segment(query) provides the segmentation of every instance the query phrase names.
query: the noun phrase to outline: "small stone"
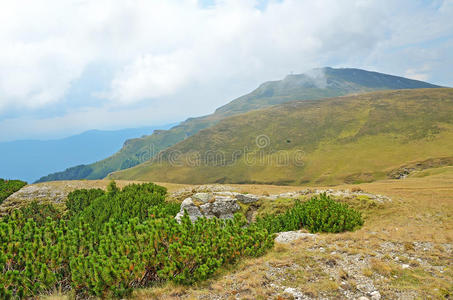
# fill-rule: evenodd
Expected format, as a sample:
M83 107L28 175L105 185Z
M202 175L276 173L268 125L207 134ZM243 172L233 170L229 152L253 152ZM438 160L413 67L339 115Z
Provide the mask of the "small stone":
M292 295L295 299L302 299L303 295L301 292L294 288L289 287L284 290L284 293Z
M328 261L327 259L326 265L330 267L333 267L337 265L337 262L333 259L329 259Z
M381 293L380 295L379 291L374 291L370 293L371 299L374 300L380 300L381 298Z
M402 269L406 269L410 267L410 265L408 264L403 264L401 265Z

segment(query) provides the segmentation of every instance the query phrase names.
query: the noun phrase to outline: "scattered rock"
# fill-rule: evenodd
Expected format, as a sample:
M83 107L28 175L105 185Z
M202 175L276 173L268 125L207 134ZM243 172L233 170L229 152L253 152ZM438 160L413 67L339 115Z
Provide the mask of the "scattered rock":
M372 300L380 300L381 298L381 293L380 295L379 291L374 291L370 293L371 299Z
M326 261L326 265L332 268L333 267L337 265L337 263L334 259L330 259Z
M301 292L294 288L289 287L284 290L284 293L289 294L295 299L300 300L298 299L303 299L305 298L303 294Z
M290 231L286 232L282 232L278 233L276 239L275 237L275 242L285 244L290 243L301 238L306 238L308 237L313 238L317 235L299 231Z

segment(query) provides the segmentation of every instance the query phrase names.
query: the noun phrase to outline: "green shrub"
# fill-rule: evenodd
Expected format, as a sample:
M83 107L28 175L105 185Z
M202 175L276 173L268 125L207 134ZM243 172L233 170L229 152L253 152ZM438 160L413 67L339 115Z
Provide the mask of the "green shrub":
M52 221L56 221L61 218L62 212L50 204L41 204L36 201L32 201L29 205L19 208L23 219L32 219L40 226L44 224L49 217Z
M318 232L327 232L336 233L346 231L352 231L363 225L363 221L361 213L351 208L346 204L335 201L325 194L320 195L313 197L309 200L305 202L295 201L295 205L285 213L274 215L268 215L257 220L257 223L266 228L273 233L277 232L297 230L303 228L308 230L313 233Z
M188 284L207 278L222 265L234 262L242 256L255 256L263 254L273 243L273 238L266 229L255 225L248 226L243 216L237 215L234 220L202 219L193 224L187 215L182 218L181 225L175 221L174 216L179 209L178 204L164 202L165 189L152 184L130 185L121 191L112 185L107 192L89 201L80 199L80 195L93 196L95 192L86 191L72 197L75 210L82 209L66 219L54 219L49 215L41 224L18 210L8 217L0 220L0 298L17 297L32 297L52 289L67 290L71 287L80 297L123 297L128 295L134 287L147 286L155 282L165 280Z
M0 204L7 198L12 194L19 190L27 184L26 182L18 180L9 180L1 179L0 177Z
M82 211L95 199L101 197L106 193L101 189L82 189L80 190L76 190L69 193L67 198L66 205L67 211L69 216L72 216Z
M33 203L27 208L14 211L11 215L0 220L0 299L33 297L50 290L73 290L78 297L122 298L129 295L133 288L149 286L156 282L169 281L184 284L189 284L208 278L221 266L232 263L245 256L260 256L273 245L273 233L305 227L313 232L320 231L336 232L354 229L363 223L359 213L323 195L303 203L298 202L285 213L258 219L255 223L247 224L243 215L238 214L231 220L210 219L202 218L193 224L186 213L178 224L174 217L180 205L164 201L166 189L153 184L131 185L119 190L113 182L106 192L98 190L85 190L72 193L67 205L71 212L61 217L50 207Z
M260 255L273 244L273 239L266 231L255 226L247 227L245 220L238 215L235 220L224 221L217 219L201 219L193 224L187 216L182 219L182 223L178 224L173 217L157 219L149 219L141 224L136 218L122 225L115 225L110 223L104 228L98 248L91 251L85 256L77 256L71 260L71 276L73 287L80 292L88 292L100 297L104 297L110 294L117 297L122 297L130 293L133 287L145 286L157 281L172 281L184 284L189 284L207 278L221 266L225 264L234 262L242 256L256 256Z
M166 188L151 183L147 184L132 184L125 187L120 191L114 182L111 182L107 189L107 193L96 192L92 190L87 192L94 199L85 200L83 209L76 213L71 218L74 224L82 220L90 224L94 230L98 231L102 229L104 223L111 221L122 223L133 218L138 218L141 222L153 214L161 216L165 216L174 212L173 217L179 210L179 205L169 204L165 202ZM93 197L97 194L101 195L98 197Z

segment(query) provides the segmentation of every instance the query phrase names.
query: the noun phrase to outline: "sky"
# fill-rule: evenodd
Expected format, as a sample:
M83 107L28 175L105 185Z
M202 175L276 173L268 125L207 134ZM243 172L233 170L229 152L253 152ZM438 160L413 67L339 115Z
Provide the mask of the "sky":
M211 113L218 107L252 90L265 81L280 79L291 73L302 73L316 67L354 67L422 80L453 87L453 0L375 0L271 0L267 1L231 0L95 0L0 0L0 141L57 138L92 129L117 129L173 123L187 118Z

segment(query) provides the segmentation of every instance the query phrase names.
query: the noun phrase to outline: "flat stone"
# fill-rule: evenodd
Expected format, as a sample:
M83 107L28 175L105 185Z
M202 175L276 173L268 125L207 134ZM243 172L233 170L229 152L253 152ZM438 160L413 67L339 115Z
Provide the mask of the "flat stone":
M283 193L279 194L279 197L282 198L293 198L297 196L297 194L296 193L288 192L287 193Z
M205 203L210 202L215 197L212 194L208 193L197 193L193 195L192 194L192 198L196 201L202 202Z
M260 198L256 195L250 194L237 194L236 197L236 199L242 203L247 204L253 203L258 201L259 199Z
M313 234L299 231L290 231L286 232L282 232L278 233L276 239L275 237L275 242L284 244L289 243L290 243L301 238L306 238L308 237L313 238L317 235Z
M380 295L379 291L374 291L370 293L371 299L374 300L380 300L381 298L381 293Z

